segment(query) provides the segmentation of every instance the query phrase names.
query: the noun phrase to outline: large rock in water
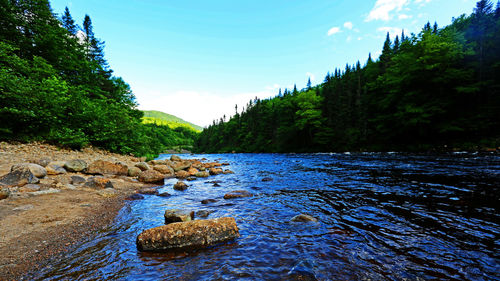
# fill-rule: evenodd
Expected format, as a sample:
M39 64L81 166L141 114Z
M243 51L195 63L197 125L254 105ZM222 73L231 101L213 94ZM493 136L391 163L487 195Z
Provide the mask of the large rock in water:
M138 177L139 181L146 183L156 183L163 184L165 176L159 172L155 170L149 169L151 170L142 171L139 175Z
M157 252L181 249L191 249L202 248L239 237L239 232L234 218L230 217L208 220L199 220L184 222L173 223L143 231L136 239L136 244L139 251L152 251Z
M47 170L43 167L40 165L32 163L23 163L21 164L17 164L12 166L11 168L11 172L16 170L21 169L24 167L26 167L32 172L34 176L38 178L42 178L46 176L47 174Z
M113 163L108 161L98 160L92 163L88 166L87 171L88 174L115 175L125 175L125 177L128 173L128 166L125 165L120 163Z
M234 190L236 191L232 191L224 195L224 199L245 198L243 197L251 197L254 195L249 192L245 190Z
M39 182L40 180L32 173L28 167L24 166L14 170L7 174L1 177L0 178L0 186L11 187L17 186L19 187L23 186L27 184L35 184Z
M164 216L165 220L165 224L168 224L178 222L183 222L192 221L194 218L194 211L190 211L174 209L170 209L165 211Z

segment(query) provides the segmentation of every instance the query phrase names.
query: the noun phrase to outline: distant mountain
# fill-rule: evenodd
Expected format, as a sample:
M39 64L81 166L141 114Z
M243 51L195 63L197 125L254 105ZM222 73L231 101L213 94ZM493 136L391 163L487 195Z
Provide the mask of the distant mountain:
M203 129L202 127L191 123L173 115L158 111L144 111L143 123L155 123L159 125L166 125L172 128L183 127L189 127L196 131L202 131Z

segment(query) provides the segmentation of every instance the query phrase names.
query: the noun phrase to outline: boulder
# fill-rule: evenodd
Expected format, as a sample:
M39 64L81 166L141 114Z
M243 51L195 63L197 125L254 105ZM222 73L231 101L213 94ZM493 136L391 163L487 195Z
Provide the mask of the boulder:
M24 166L16 169L1 177L0 178L0 186L11 187L17 186L19 187L23 186L27 184L35 184L39 182L39 180L31 171L28 167Z
M23 164L18 164L14 165L11 167L11 171L17 170L18 169L22 169L23 167L27 167L35 177L40 178L44 178L47 174L47 170L43 167L40 165L32 163L21 163Z
M223 170L219 168L210 168L209 171L210 175L218 175L223 173Z
M135 193L131 195L126 198L125 200L133 201L134 200L139 200L144 199L144 196L143 196L139 194Z
M236 191L232 191L224 195L224 199L245 198L243 197L251 197L254 195L249 192L245 190L234 190Z
M190 211L174 209L170 209L165 211L164 216L165 220L165 224L168 224L178 222L183 222L192 221L194 218L194 211Z
M148 164L144 162L138 162L140 163L136 163L134 166L138 168L142 171L149 170L150 168Z
M199 172L196 168L192 167L191 167L186 171L188 172L190 176L194 176L195 174Z
M121 163L113 163L108 161L98 160L90 164L87 169L86 173L91 174L112 175L127 175L128 173L128 167L125 165Z
M173 186L174 190L183 191L185 191L188 187L189 186L182 181L179 181Z
M142 172L140 168L136 167L130 167L128 170L128 176L131 177L136 177Z
M146 230L137 236L136 243L138 250L143 251L164 251L191 248L189 249L201 248L234 239L239 237L239 232L234 218L227 217L209 220L199 220L186 222L174 223Z
M64 174L68 172L63 168L63 167L65 163L63 162L50 162L45 168L47 172L48 175L55 175Z
M186 170L190 168L191 167L191 163L186 161L182 162L180 162L176 164L175 164L173 168L175 172L181 171L182 170Z
M5 199L9 197L10 193L9 189L5 188L1 188L0 191L0 200L1 200Z
M181 158L179 156L175 155L171 155L170 160L173 161L181 161Z
M84 177L78 176L71 176L71 184L75 185L79 185L85 183L86 179Z
M295 216L291 219L291 221L296 222L315 222L319 221L315 218L309 215L304 214L300 214Z
M94 189L98 189L113 188L113 185L110 180L99 176L95 176L87 179L86 183L84 185L85 187Z
M105 189L97 191L99 195L105 198L112 198L117 196L118 195L116 190L108 188Z
M185 179L188 181L194 181L198 179L194 176L190 176Z
M206 204L213 203L219 201L216 199L205 199L201 201L202 204Z
M41 186L37 184L28 184L18 189L17 191L22 193L27 192L32 192L39 191L41 188Z
M194 175L197 177L201 177L206 178L204 177L209 177L209 173L206 171L202 171L204 172L199 172Z
M189 177L189 173L186 171L183 170L179 171L175 173L175 177L180 179L184 179L188 177Z
M226 169L226 171L225 169L223 173L226 174L234 174L234 172L228 169Z
M82 160L78 159L73 159L75 160L70 160L65 163L64 166L65 169L70 172L80 172L84 171L87 167L88 166L86 162Z
M53 161L49 158L45 157L44 158L38 159L32 159L28 161L31 163L37 164L43 167L45 167L51 162Z
M141 189L137 192L141 194L152 195L157 195L159 193L157 189L150 187L146 187Z
M164 193L159 193L158 196L161 197L169 197L172 195L167 192L162 192Z
M212 212L213 211L204 210L200 210L195 213L195 216L201 218L207 218Z
M163 184L165 176L159 172L151 169L150 170L142 171L138 176L139 181L147 183L156 183Z
M152 167L154 168L153 169L161 173L169 176L173 176L174 174L174 169L167 165L156 165Z

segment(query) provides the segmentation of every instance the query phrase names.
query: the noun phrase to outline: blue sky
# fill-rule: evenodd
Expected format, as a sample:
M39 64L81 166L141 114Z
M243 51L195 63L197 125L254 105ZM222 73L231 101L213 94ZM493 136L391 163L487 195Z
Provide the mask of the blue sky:
M400 33L403 28L406 34L418 33L426 22L437 23L441 26L450 24L452 17L471 13L477 0L309 0L255 0L251 1L205 0L175 1L164 0L50 0L55 13L62 14L66 5L80 26L85 14L90 14L96 36L106 42L105 55L115 73L130 84L141 109L163 111L200 125L205 126L224 115L233 115L235 103L241 107L254 97L265 98L276 95L279 88L290 88L296 83L298 88L304 87L309 76L315 85L321 82L328 71L332 71L336 67L344 68L346 63L353 64L358 60L365 62L370 51L375 59L379 55L387 31Z

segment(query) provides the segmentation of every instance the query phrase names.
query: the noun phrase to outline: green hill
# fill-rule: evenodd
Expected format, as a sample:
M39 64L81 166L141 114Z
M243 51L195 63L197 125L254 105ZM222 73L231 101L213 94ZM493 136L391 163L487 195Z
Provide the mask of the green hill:
M203 129L202 127L191 123L173 115L158 111L144 111L143 123L147 124L150 123L155 123L159 125L166 125L172 128L182 127L186 127L194 129L196 131L202 131Z

